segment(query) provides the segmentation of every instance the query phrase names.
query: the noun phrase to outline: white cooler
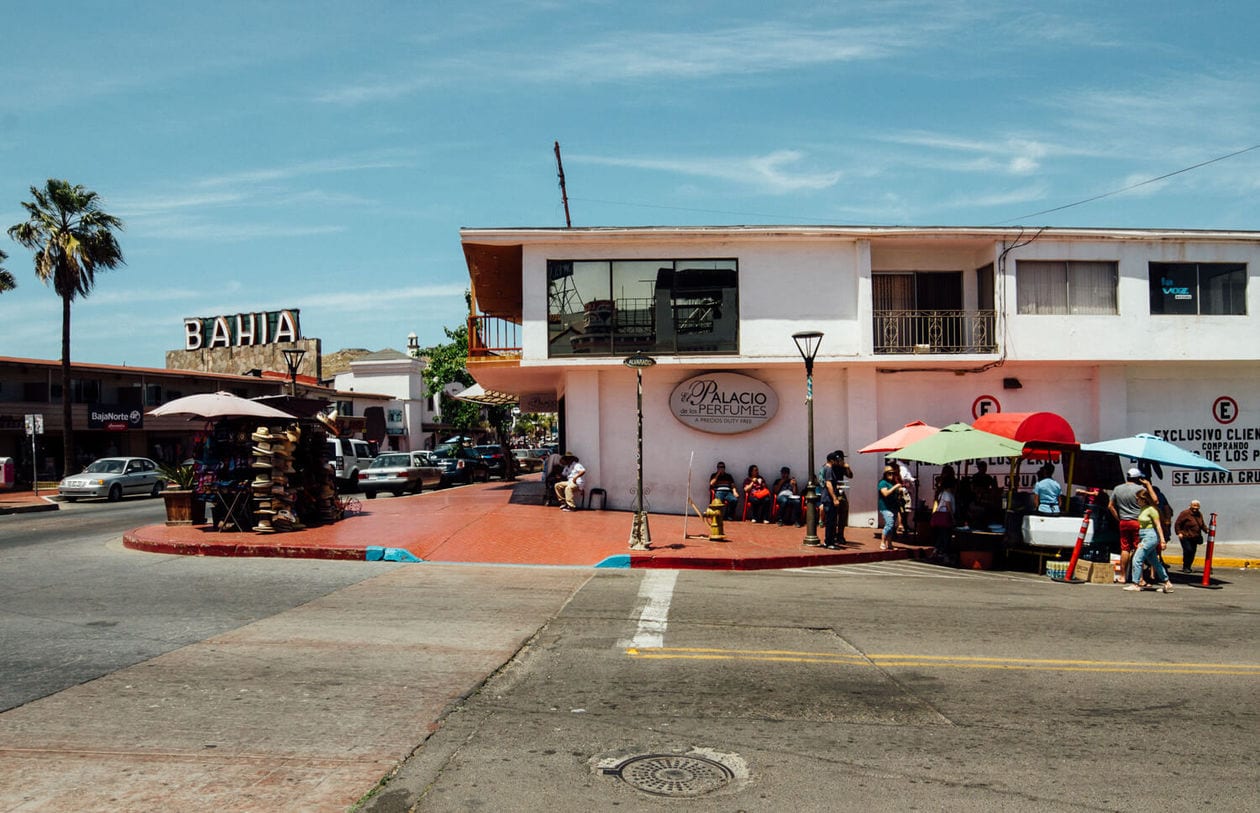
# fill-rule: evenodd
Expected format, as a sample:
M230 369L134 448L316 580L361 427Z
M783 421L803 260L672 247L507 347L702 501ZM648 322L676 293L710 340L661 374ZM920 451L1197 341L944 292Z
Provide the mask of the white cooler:
M1022 527L1024 544L1033 547L1062 548L1071 548L1075 546L1083 517L1052 516L1029 514L1024 517ZM1091 517L1083 545L1088 546L1093 539L1094 523Z

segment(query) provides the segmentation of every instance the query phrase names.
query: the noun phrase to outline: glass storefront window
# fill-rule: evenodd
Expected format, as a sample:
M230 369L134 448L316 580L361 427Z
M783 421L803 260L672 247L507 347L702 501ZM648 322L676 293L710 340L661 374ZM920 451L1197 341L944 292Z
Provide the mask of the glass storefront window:
M637 351L665 354L738 354L738 261L731 259L696 260L548 260L548 332L550 357L585 355L627 355Z

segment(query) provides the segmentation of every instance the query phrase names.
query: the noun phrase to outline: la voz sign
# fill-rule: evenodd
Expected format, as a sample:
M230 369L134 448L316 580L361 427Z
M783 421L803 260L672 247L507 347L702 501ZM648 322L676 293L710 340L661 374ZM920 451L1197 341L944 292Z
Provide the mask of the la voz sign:
M696 376L682 382L675 387L670 396L670 410L678 420L688 426L706 432L721 434L736 434L758 428L774 417L778 408L777 394L767 384L748 376L736 373L718 372Z
M184 318L185 336L185 350L191 350L237 347L296 342L301 338L298 309L206 317Z

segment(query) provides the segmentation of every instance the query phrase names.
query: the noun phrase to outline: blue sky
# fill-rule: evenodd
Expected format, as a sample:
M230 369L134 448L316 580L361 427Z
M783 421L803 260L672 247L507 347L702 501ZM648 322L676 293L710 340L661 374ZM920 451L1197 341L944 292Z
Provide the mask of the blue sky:
M1260 144L1260 12L1255 2L821 2L400 2L68 2L6 6L0 60L0 227L18 223L31 186L55 176L94 189L127 226L120 239L128 265L98 276L95 292L74 305L72 354L75 360L161 367L165 351L183 346L182 318L298 307L305 335L323 339L325 353L345 347L401 348L412 330L429 346L462 321L467 279L458 228L564 225L552 145L561 142L574 225L801 224L1260 228L1260 149L1078 207L1031 216ZM55 294L35 280L29 252L0 235L19 289L0 296L0 355L58 358L61 312Z

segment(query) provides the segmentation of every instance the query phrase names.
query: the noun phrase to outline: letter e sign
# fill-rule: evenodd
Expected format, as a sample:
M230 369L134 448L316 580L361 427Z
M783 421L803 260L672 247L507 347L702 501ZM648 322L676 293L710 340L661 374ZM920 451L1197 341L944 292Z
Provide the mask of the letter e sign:
M974 400L972 407L972 413L973 419L977 419L986 414L1001 412L1001 406L997 398L991 395L981 395Z

